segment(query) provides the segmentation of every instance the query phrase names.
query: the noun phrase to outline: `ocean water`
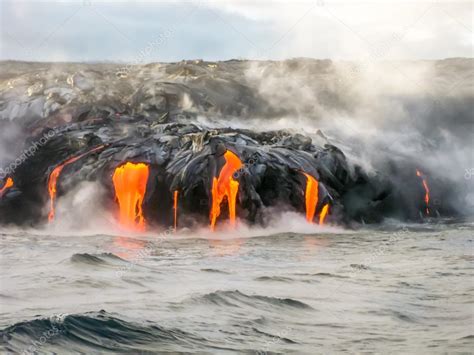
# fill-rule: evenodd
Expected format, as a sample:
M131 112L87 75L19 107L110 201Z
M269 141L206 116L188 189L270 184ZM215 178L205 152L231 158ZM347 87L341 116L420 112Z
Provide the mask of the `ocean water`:
M253 354L278 353L284 354L351 353L470 353L474 348L473 311L473 223L437 223L403 225L391 224L357 230L317 229L307 232L246 231L220 234L159 232L141 236L127 236L79 233L50 233L42 231L2 230L0 239L1 247L1 353L76 354L128 353L132 354L177 353Z

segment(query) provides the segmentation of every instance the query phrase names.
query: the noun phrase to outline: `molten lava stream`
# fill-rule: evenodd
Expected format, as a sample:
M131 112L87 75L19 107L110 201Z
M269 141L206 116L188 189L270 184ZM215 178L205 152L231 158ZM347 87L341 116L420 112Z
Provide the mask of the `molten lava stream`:
M0 190L0 197L2 197L5 192L10 188L14 186L14 182L12 178L8 177L4 185Z
M174 214L174 230L176 233L177 227L178 209L178 190L174 191L174 202L173 206Z
M87 152L75 157L70 158L63 163L57 166L51 173L48 180L48 189L50 197L50 211L48 215L48 220L50 224L55 218L55 202L57 195L57 183L62 171L64 167L70 164L75 162L83 157L87 155L103 148L103 145L95 148Z
M213 180L211 192L212 196L212 202L210 214L210 226L212 231L214 231L217 219L221 212L220 206L226 196L228 205L230 225L234 227L236 223L236 202L239 186L239 182L233 179L233 174L242 167L242 163L238 156L229 150L228 149L224 155L226 162L221 171L218 178L214 177Z
M149 174L149 169L148 165L141 163L136 164L128 162L125 164L116 168L113 177L113 182L115 190L115 194L119 205L119 221L122 226L127 229L141 231L145 229L145 219L143 213L142 207L145 196Z
M329 204L325 204L322 209L320 213L319 220L319 225L323 225L329 211Z
M416 170L416 175L422 179L422 183L425 191L425 195L424 200L426 207L425 211L428 216L430 213L429 206L430 196L430 192L426 179L424 178L422 173L418 170Z
M315 213L318 205L319 195L319 183L315 178L308 174L303 172L307 179L305 194L306 214L306 218L309 223L313 223ZM322 208L319 217L319 225L323 225L329 211L329 204L325 204Z
M303 172L307 179L306 189L305 193L306 211L306 218L308 222L313 223L313 221L316 210L318 204L319 186L318 182L315 178L308 174Z

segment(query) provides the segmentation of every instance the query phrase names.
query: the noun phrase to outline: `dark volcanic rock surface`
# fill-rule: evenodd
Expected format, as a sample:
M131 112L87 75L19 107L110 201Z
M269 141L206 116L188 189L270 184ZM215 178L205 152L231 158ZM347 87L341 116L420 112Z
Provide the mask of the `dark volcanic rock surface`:
M288 130L275 130L269 125L266 130L234 129L225 127L227 118L237 118L242 122L250 118L280 117L305 113L319 114L314 105L272 105L273 96L269 97L248 73L249 62L232 60L225 62L185 61L177 63L134 66L111 64L60 64L3 62L0 87L1 166L3 170L0 188L10 176L16 184L0 197L0 222L37 223L45 220L44 206L48 203L47 181L53 169L73 157L85 155L64 168L58 183L59 196L83 181L97 181L105 191L103 204L105 208L114 207L114 195L111 177L115 168L127 162L140 162L149 164L151 171L144 208L149 222L164 225L172 225L172 191L180 190L180 208L184 214L204 223L208 220L212 179L217 176L225 161L223 155L227 149L236 154L245 165L233 177L239 183L238 216L251 222L265 223L265 209L272 207L305 212L305 172L320 181L318 209L327 202L331 207L329 220L337 223L378 222L385 217L417 219L423 209L423 190L412 163L391 162L390 171L366 173L361 167L348 160L342 149L333 144L319 131L316 137ZM277 82L285 81L285 74L313 78L311 89L319 98L319 107L350 112L353 98L349 95L340 95L347 88L335 80L338 68L332 62L300 59L281 62L255 63L263 75L272 75ZM452 192L441 182L432 181L439 198ZM437 204L436 210L452 216L456 212L448 205ZM220 124L202 123L201 116ZM158 207L160 218L151 217Z

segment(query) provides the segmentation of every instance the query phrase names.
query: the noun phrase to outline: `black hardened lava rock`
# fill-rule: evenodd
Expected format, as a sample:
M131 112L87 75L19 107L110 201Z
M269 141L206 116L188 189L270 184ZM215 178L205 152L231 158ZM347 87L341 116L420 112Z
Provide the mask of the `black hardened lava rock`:
M240 123L253 117L262 118L296 114L290 108L277 110L265 100L245 73L249 63L238 61L218 62L185 61L177 63L123 67L113 64L61 64L4 62L0 91L0 128L3 154L1 160L0 190L12 179L14 185L2 191L0 197L0 223L30 224L43 223L46 219L49 200L48 181L54 169L64 165L56 185L58 198L85 180L97 183L104 190L102 206L93 208L116 208L112 176L116 168L128 162L148 164L150 171L143 209L149 224L171 225L173 220L173 192L179 191L180 214L208 224L213 178L217 177L225 162L224 153L229 150L241 160L242 166L232 178L239 182L237 206L238 217L251 223L266 224L265 211L271 208L305 213L305 192L308 173L319 182L319 205L330 204L329 221L340 224L378 223L388 216L408 221L426 217L422 177L415 175L418 167L410 161L403 161L387 156L383 166L369 172L350 159L339 143L328 140L321 131L313 136L287 130L259 129L229 128L228 121L238 118ZM430 182L432 196L430 217L457 215L453 200L453 187L433 177ZM302 71L321 70L330 74L332 68L327 62L303 61L297 63ZM292 71L295 63L268 63L266 70L287 65Z

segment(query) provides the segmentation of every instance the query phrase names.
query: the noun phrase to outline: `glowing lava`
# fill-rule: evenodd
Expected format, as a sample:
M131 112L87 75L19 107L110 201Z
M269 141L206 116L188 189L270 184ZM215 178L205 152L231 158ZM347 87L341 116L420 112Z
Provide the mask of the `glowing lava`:
M10 188L14 186L14 182L12 178L8 177L6 181L4 186L0 190L0 197L2 197L5 192Z
M63 163L57 166L51 173L48 180L48 189L50 197L50 211L48 215L48 220L50 224L55 218L55 202L57 194L57 183L62 171L64 167L75 162L83 157L87 155L103 148L105 146L99 146L87 152L67 160Z
M315 178L308 174L303 172L307 179L305 194L306 214L306 218L309 223L313 223L313 220L318 206L319 194L319 183ZM321 226L324 222L327 215L329 211L329 204L325 204L322 208L319 217L319 223Z
M315 178L308 174L303 172L307 179L306 189L305 193L306 211L306 218L308 222L312 223L313 221L317 206L318 203L319 187L318 181Z
M224 155L226 162L221 171L218 178L214 177L213 180L211 194L212 192L212 204L210 214L210 226L212 231L214 231L216 222L221 212L220 205L226 197L229 211L229 218L231 226L235 226L236 220L236 202L239 186L239 182L233 179L233 174L243 166L243 165L238 156L231 152L228 149Z
M430 213L429 206L430 196L430 192L426 179L422 176L425 174L423 174L418 170L416 170L416 175L422 179L422 183L425 190L425 195L424 199L426 207L425 211L428 216Z
M113 182L115 190L115 194L119 205L119 221L122 226L128 229L135 230L145 230L145 219L143 214L142 205L145 197L149 173L148 165L141 163L136 164L128 162L125 164L116 168L113 177Z
M323 225L326 217L329 211L329 204L325 204L322 209L320 213L319 220L319 225Z
M178 190L174 191L174 202L173 206L174 214L174 230L176 233L177 227L178 209Z

